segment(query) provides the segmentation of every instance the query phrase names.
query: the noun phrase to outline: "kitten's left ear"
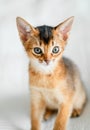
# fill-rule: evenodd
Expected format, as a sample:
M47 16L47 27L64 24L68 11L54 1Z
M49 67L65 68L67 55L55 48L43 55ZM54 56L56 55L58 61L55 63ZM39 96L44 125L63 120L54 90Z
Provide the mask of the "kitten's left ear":
M36 34L37 32L37 30L27 22L22 18L18 17L17 16L16 21L18 30L20 37L20 38L24 44L28 39L29 37Z
M63 40L65 40L66 41L68 37L69 33L71 29L74 18L74 16L73 16L69 18L62 23L55 27L55 29L58 34L62 34L63 38Z

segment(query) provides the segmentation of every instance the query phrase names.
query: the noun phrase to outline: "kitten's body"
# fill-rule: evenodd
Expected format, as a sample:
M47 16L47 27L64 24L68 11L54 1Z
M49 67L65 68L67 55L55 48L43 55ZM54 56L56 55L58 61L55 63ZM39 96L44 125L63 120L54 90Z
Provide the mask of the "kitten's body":
M31 61L29 67L30 83L31 103L31 122L32 130L40 130L40 122L44 115L45 120L46 119L52 114L52 110L58 110L58 114L55 123L54 130L65 130L68 119L70 115L74 116L78 116L80 115L86 100L86 96L83 87L77 67L73 63L73 62L66 58L62 58L62 54L65 47L68 36L68 33L70 30L73 19L74 18L71 18L67 20L63 23L56 27L55 28L47 26L43 26L34 28L22 19L21 18L17 18L17 23L20 36L21 39L23 43L27 53L30 58Z
M66 58L63 58L57 65L55 70L52 69L50 65L50 68L46 68L44 67L44 71L40 65L38 66L38 70L32 67L31 68L29 72L31 78L30 79L30 83L31 87L30 89L31 91L32 97L35 96L37 99L36 93L40 94L42 99L45 101L46 108L51 109L59 109L60 105L66 101L70 98L73 97L72 106L71 112L76 109L81 110L84 104L86 99L85 92L83 88L83 85L80 79L80 76L77 68L75 64L73 64L73 62ZM33 91L36 91L35 95L33 94ZM76 116L78 116L79 113L78 112ZM45 70L46 69L46 72Z

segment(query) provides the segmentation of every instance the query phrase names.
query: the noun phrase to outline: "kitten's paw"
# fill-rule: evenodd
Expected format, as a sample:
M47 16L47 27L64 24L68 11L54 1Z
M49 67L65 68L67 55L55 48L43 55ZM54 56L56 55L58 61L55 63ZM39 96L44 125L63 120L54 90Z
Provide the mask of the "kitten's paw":
M57 112L57 110L53 110L47 109L44 115L44 120L48 120L51 116Z
M47 109L44 115L44 120L48 120L52 115L52 111L48 110Z
M81 115L82 111L82 109L74 109L72 113L71 117L79 117Z

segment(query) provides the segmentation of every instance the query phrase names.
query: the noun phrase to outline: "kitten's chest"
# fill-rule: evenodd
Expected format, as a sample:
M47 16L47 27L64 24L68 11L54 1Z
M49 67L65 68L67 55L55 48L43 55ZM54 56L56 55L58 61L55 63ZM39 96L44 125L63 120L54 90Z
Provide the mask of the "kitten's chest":
M61 89L50 89L52 90L48 89L44 89L44 90L45 91L41 90L47 106L48 107L52 109L57 109L60 105L62 101L63 103L63 96L60 90Z
M63 95L59 88L58 89L54 88L53 89L43 88L32 87L33 92L32 90L33 94L31 95L35 97L36 96L38 100L38 96L42 98L45 102L46 103L46 107L50 108L51 109L58 109L58 108L63 101L64 100Z
M61 78L60 79L60 75L56 73L48 75L45 75L37 73L38 74L34 73L31 73L30 78L30 85L31 89L33 92L32 96L35 95L34 97L36 97L36 95L39 95L40 96L42 96L42 97L46 103L47 107L51 108L52 109L57 109L59 106L61 102L62 104L64 97L63 99L63 94L62 89L64 85L65 87L65 79ZM38 100L38 98L39 97L37 96L37 98Z

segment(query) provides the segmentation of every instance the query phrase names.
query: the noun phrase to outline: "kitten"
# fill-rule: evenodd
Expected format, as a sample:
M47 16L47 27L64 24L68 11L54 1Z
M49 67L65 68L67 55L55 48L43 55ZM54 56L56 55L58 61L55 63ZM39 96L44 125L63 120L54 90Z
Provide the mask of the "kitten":
M80 77L78 70L75 64L70 60L62 57L63 52L67 43L67 40L70 32L74 17L71 17L66 20L62 23L55 27L47 26L42 26L34 27L32 26L23 19L19 17L17 17L17 27L19 32L20 38L23 44L27 54L30 59L29 70L30 81L31 111L31 130L41 130L41 120L44 116L45 119L47 119L52 115L54 110L58 110L58 112L53 130L66 130L67 123L69 119L70 116L75 117L80 115L86 101L86 95Z

